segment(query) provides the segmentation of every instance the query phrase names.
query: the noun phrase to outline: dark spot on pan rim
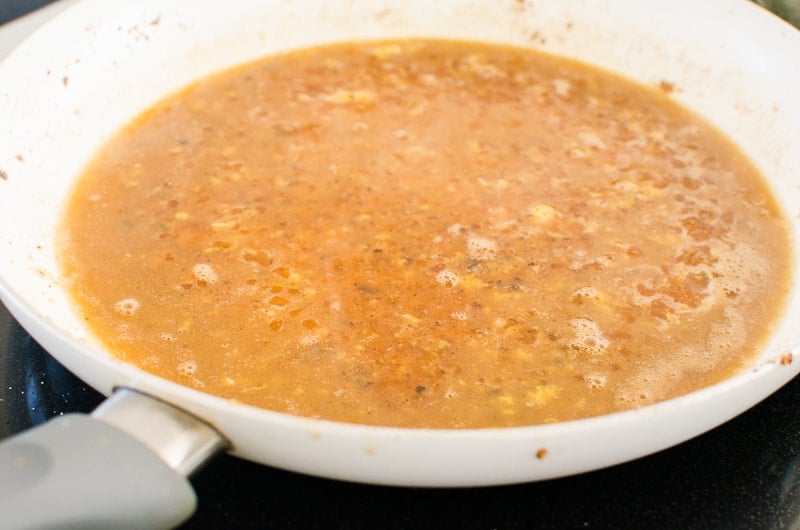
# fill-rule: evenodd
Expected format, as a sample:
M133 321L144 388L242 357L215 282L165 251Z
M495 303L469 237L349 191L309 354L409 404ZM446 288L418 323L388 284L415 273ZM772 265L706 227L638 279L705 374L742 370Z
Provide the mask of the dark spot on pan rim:
M675 84L672 82L663 79L659 82L658 86L660 90L667 94L671 94L671 93L675 92L676 88Z

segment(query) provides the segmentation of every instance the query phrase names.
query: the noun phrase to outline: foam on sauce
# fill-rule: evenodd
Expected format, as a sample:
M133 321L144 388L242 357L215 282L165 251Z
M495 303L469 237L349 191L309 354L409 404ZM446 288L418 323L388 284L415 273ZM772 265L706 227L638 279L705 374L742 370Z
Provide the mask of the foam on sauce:
M740 152L712 128L659 93L586 66L530 51L471 43L411 40L334 45L271 57L204 80L167 99L137 119L101 151L75 189L64 224L63 265L92 328L117 356L162 376L237 401L289 413L366 424L455 428L537 424L593 416L666 399L716 382L741 368L764 342L781 309L788 286L789 242L785 220L757 172Z

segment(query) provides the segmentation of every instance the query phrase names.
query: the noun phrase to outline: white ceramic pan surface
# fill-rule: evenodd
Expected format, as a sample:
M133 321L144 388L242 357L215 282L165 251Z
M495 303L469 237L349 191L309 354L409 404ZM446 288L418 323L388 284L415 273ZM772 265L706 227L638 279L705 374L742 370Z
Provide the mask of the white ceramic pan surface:
M530 427L453 431L370 427L302 418L239 405L166 381L112 358L85 329L60 283L54 252L54 234L68 191L86 163L112 133L165 95L209 73L274 52L333 41L418 36L470 39L534 47L599 65L651 86L666 81L675 85L674 97L712 122L734 139L764 172L791 221L795 248L800 248L800 33L746 0L625 0L515 1L407 0L400 2L365 0L316 1L208 0L86 0L71 7L29 38L0 65L0 296L14 316L57 359L93 387L108 395L118 386L134 388L181 407L210 423L229 439L234 454L261 463L310 474L369 483L424 486L470 486L531 481L578 473L634 459L691 438L733 417L778 389L800 370L800 300L797 259L792 265L794 280L788 307L768 346L750 368L730 380L680 398L635 410L585 420Z

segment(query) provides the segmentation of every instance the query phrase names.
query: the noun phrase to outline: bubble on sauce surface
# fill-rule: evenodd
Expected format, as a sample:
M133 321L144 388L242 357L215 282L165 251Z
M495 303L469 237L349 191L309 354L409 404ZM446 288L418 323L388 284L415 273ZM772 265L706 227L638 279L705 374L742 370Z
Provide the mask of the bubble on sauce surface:
M126 298L119 301L114 304L114 309L116 312L125 316L131 316L135 314L140 307L140 303L137 299L133 298Z
M594 288L589 286L585 286L577 289L573 292L571 296L571 300L575 303L581 303L585 300L599 300L600 298L599 292Z
M496 255L498 250L496 242L490 239L477 236L470 236L467 241L467 248L470 258L481 261L492 260Z
M460 279L458 275L454 272L447 269L443 269L436 274L435 279L436 283L442 286L447 287L454 287L459 284Z
M200 282L204 282L208 284L212 284L218 281L218 274L211 265L204 263L199 263L194 266L192 270L193 276Z
M589 373L584 378L589 388L596 389L600 389L605 388L607 382L607 378L604 374L594 373Z
M537 204L528 207L526 212L530 218L539 223L545 223L558 216L557 210L552 206L548 204Z
M670 358L644 366L639 373L635 374L618 389L617 397L641 405L659 401L669 397L680 384L683 375L695 371L705 371L715 365L710 360L709 352L690 347L683 347Z
M196 361L192 360L188 360L182 362L178 364L177 369L178 372L184 375L190 376L195 374L197 370L197 365Z
M460 223L456 223L452 225L450 225L447 229L447 233L453 235L457 235L462 231L463 227Z
M206 386L205 382L195 376L198 366L196 361L192 359L184 361L178 364L177 371L189 379L192 386L196 388L202 388Z
M557 95L562 97L566 97L571 93L572 89L572 84L569 80L558 78L552 81L553 86Z
M159 338L167 342L168 342L172 343L177 342L178 339L176 335L172 333L168 332L163 332L159 334Z
M142 361L142 366L146 367L150 367L159 366L161 363L161 358L157 355L151 355L146 357Z
M574 318L569 321L570 327L574 334L573 340L569 342L569 346L578 350L587 352L593 355L598 355L604 353L608 348L610 343L608 339L603 335L596 322L586 318Z
M319 342L319 336L313 334L309 334L300 338L299 344L303 346L311 346Z
M727 295L735 296L758 280L762 276L768 273L770 265L750 246L740 242L732 250L716 245L714 249L717 260L713 268L720 273L717 280L723 290Z
M468 317L467 313L464 311L453 311L450 316L454 319L461 321L466 321Z
M592 131L584 131L579 133L578 134L578 139L580 142L588 147L599 149L606 149L607 145L600 137L596 132Z
M650 404L654 401L648 392L644 390L634 389L626 389L617 393L616 400L627 408L634 408Z
M708 347L684 346L675 351L664 352L660 358L643 365L637 372L633 374L618 387L615 393L615 397L617 401L627 406L640 406L649 404L669 397L680 384L683 374L695 372L708 372L714 369L717 363Z
M734 351L742 347L747 342L747 334L744 315L738 310L731 306L724 308L723 312L724 318L721 322L714 323L709 334L708 343L708 350L717 352L726 351Z
M481 54L469 54L464 60L464 64L468 67L471 72L476 74L485 79L495 79L507 77L508 74L505 71L493 64L486 62L486 58Z

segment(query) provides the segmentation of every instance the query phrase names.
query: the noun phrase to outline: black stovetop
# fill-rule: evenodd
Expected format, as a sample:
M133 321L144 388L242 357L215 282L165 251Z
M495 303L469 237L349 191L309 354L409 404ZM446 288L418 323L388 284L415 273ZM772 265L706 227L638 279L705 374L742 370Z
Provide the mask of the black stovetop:
M367 486L303 476L242 461L226 455L211 462L192 479L199 498L199 509L185 528L376 529L581 529L703 529L746 530L800 528L800 406L795 402L800 386L799 377L760 405L715 430L669 450L627 464L575 477L514 486L464 489L416 489ZM78 380L36 344L0 304L0 439L66 412L89 412L103 398ZM43 4L46 0L0 0L0 26L13 16Z

